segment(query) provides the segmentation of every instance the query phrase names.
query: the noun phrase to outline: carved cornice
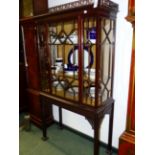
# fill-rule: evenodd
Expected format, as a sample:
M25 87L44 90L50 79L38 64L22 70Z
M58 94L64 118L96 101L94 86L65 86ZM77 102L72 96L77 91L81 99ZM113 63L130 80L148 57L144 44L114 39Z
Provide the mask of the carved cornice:
M95 122L92 118L86 117L85 118L90 124L92 128L93 130L94 128L94 124ZM100 118L98 118L99 124L99 128L100 126L105 115L104 115Z
M49 12L57 12L61 11L66 10L77 8L82 6L86 6L91 5L93 4L93 0L80 0L78 1L73 2L65 4L64 4L49 8Z
M66 10L68 10L81 7L84 6L90 6L94 4L94 0L81 0L73 2L65 4L64 4L49 8L49 12L58 12ZM117 8L117 4L114 3L108 0L98 0L99 2L100 3L97 5L101 6L113 7L112 8L114 7Z

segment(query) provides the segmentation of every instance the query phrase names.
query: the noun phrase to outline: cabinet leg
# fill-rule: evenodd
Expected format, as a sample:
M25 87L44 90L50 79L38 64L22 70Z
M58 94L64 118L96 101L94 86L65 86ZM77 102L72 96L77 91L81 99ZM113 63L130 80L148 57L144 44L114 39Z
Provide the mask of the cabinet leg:
M59 126L62 130L63 127L62 122L62 109L63 108L59 107Z
M94 155L99 155L99 120L96 119L94 122Z
M113 122L114 108L114 103L112 103L112 109L110 115L110 117L109 122L110 120L109 125L109 129L108 142L107 150L109 154L112 154L112 141L113 127Z
M45 130L47 130L45 116L45 104L41 102L42 118L42 131L43 135L42 140L46 141L48 139L47 135L47 131Z

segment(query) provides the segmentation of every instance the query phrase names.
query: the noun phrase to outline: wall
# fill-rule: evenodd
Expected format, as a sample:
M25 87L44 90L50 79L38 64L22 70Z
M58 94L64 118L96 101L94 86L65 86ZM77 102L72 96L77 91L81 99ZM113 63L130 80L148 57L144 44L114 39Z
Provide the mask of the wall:
M132 29L131 24L126 21L125 18L127 16L127 12L128 0L112 0L115 2L119 4L119 12L117 18L116 42L115 72L114 83L114 98L116 102L115 103L114 120L113 141L113 146L117 148L118 148L119 137L125 129L126 123L127 100L128 94L129 71L130 69L131 50L132 40ZM86 119L84 117L66 110L63 110L63 123L66 125L92 137L93 137L93 130L92 130L90 125ZM102 142L107 143L108 127L108 116L106 116L103 121L101 127L101 132L100 139ZM73 1L75 0L58 0L56 1L52 0L48 0L48 4L50 8L51 7L57 4L59 5L62 1L64 3ZM58 113L58 108L54 105L53 111L55 120L59 120Z

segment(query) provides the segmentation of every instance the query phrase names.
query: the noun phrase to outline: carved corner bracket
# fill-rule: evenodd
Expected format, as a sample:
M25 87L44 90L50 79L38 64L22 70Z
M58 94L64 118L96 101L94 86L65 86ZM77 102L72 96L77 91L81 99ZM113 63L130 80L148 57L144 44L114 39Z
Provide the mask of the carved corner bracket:
M86 117L84 118L88 121L94 131L94 125L95 127L94 123L95 125L95 119L93 119L89 117ZM103 117L98 118L99 126L100 126L105 115L101 116Z

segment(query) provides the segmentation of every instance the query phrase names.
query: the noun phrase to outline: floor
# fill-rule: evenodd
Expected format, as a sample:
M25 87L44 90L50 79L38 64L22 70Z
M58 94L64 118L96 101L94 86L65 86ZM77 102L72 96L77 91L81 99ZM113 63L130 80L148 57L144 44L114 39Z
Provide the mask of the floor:
M42 133L40 129L33 125L31 125L31 127L30 131L25 131L25 129L21 128L20 127L19 138L19 143L20 141L19 148L19 155L93 155L93 143L89 140L66 129L60 129L58 125L56 124L54 124L48 128L48 135L49 139L46 141L44 141L40 138L42 137ZM106 151L104 147L100 147L100 155L107 155ZM116 155L114 152L112 155Z

